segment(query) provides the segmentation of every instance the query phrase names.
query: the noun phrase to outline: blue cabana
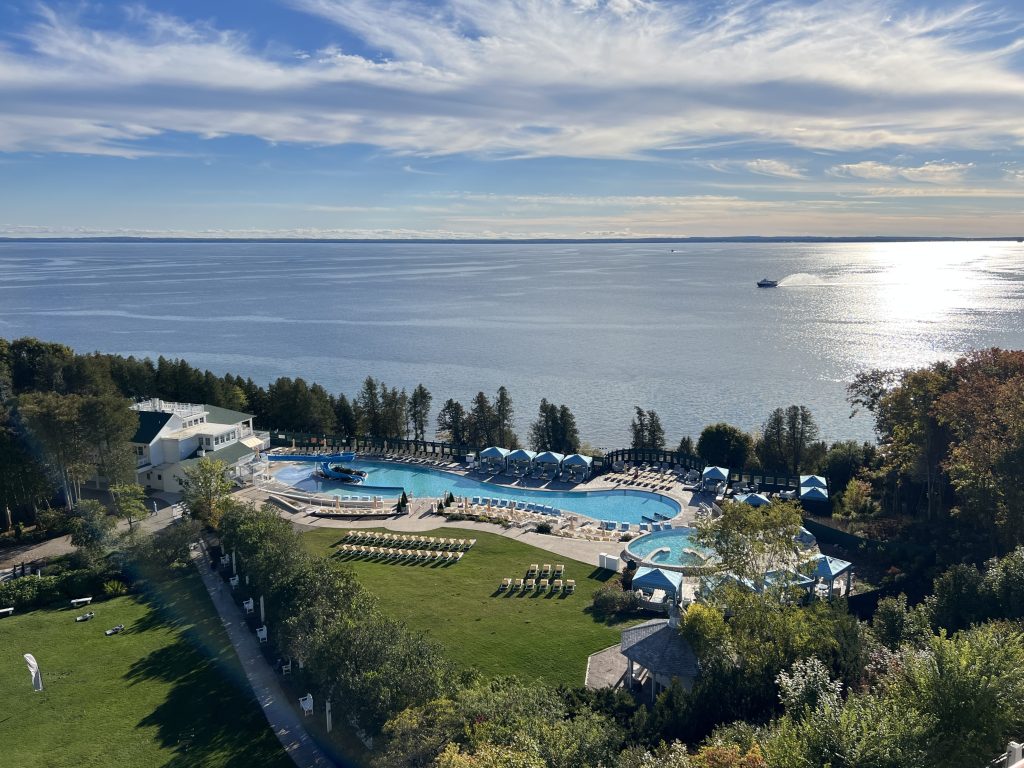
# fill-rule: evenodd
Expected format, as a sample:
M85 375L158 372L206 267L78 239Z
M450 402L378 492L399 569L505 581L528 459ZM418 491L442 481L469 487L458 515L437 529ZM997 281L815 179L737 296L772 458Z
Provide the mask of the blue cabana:
M568 469L574 480L581 481L589 477L591 470L593 461L592 457L583 455L576 453L565 457L562 462L562 467Z
M819 554L811 558L809 562L813 569L810 575L816 581L820 581L827 584L829 595L833 594L836 580L845 574L846 580L844 593L849 594L852 583L853 566L850 562L823 554Z
M514 474L527 474L530 470L537 455L536 452L523 449L519 449L509 453L506 457L506 463L509 468L512 469Z
M487 448L480 452L480 460L482 464L486 464L488 468L491 472L503 472L505 468L505 460L510 452L508 449L493 446Z
M808 488L819 488L827 491L827 481L825 477L814 475L802 475L800 478L800 485L801 489Z
M801 487L799 495L799 499L802 501L825 503L829 502L829 498L827 490L815 486L813 487Z
M540 468L544 473L551 472L552 478L560 471L564 455L556 452L547 451L537 455L534 460L534 466Z
M775 586L780 585L810 590L815 583L814 579L802 574L788 570L775 570L766 572L765 577L766 584Z
M643 566L638 568L632 579L632 588L652 592L656 590L663 590L674 597L679 594L682 582L682 574L674 571L667 571L660 569Z
M768 505L772 503L770 499L762 494L758 493L737 495L735 498L738 502L745 503L752 506L757 507Z
M728 481L729 474L729 470L726 468L715 466L707 466L702 473L702 480L706 481L717 482Z

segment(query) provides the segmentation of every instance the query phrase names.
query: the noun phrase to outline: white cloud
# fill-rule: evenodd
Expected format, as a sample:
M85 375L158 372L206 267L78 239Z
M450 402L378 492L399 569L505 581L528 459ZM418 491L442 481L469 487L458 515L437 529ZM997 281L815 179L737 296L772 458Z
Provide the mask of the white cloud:
M970 163L934 161L918 166L898 166L872 161L863 161L858 163L837 165L829 169L829 174L837 176L847 176L873 180L894 180L900 178L914 182L926 182L936 184L946 184L961 181L975 165Z
M785 161L773 159L758 159L744 163L746 169L754 173L762 175L794 179L805 178L804 172L800 169Z
M1008 44L999 36L1012 26L998 11L968 5L955 10L902 12L900 0L742 0L708 12L706 3L627 0L447 0L438 6L407 0L291 0L292 6L344 28L383 56L370 58L333 46L274 57L252 45L242 30L218 28L136 8L130 14L131 32L92 28L79 17L44 7L36 24L19 31L20 47L0 46L0 149L95 152L133 156L148 150L134 146L157 132L182 131L202 136L251 135L270 141L321 144L366 142L400 154L470 153L501 156L636 157L653 150L716 145L722 141L757 141L779 147L837 150L889 147L998 147L1024 142L1024 77L1013 67L1024 41ZM757 160L750 171L789 178L800 177L796 167L783 160ZM930 168L921 179L932 181L958 171Z

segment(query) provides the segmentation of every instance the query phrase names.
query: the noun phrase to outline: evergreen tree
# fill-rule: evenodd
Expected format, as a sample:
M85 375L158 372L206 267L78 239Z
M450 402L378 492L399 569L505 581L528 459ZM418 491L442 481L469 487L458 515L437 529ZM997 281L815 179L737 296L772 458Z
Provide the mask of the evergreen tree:
M460 402L449 398L439 412L437 418L437 432L438 438L460 446L466 444L466 438L467 416L464 408Z
M512 449L519 448L519 441L514 431L514 411L511 397L504 386L500 386L494 400L495 426L495 437L497 444Z
M426 440L426 430L432 399L432 395L422 383L414 389L409 401L409 417L412 427L414 440Z
M351 404L346 395L342 393L334 400L335 426L335 431L345 437L355 436L357 433L357 422L355 412Z
M481 391L475 396L469 418L468 436L470 444L478 448L495 444L496 422L496 414L486 394Z
M638 406L635 406L635 416L630 425L631 441L631 447L635 449L647 448L647 437L648 433L647 418L646 412Z
M356 398L354 404L360 433L364 436L371 437L381 437L381 402L378 382L372 377L368 376L364 381L362 388Z

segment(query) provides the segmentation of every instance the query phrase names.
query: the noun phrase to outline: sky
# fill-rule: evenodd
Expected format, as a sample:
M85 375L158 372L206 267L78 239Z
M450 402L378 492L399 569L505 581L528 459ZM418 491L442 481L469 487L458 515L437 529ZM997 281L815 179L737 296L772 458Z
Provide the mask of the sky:
M596 237L781 235L1018 236L1024 233L1024 3L887 0L411 0L151 0L139 3L6 1L0 5L0 236L465 237Z

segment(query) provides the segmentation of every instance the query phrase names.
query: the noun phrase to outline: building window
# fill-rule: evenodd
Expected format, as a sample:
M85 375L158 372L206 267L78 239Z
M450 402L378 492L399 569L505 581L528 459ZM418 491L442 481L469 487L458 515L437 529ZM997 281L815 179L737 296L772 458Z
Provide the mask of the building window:
M231 431L228 437L229 440L234 440L236 437L236 433L233 429L233 431Z
M176 479L179 486L183 485L183 481L181 477L177 477Z
M135 446L135 452L138 457L142 457L145 455L145 451L144 447L140 446Z
M160 474L158 474L157 479L159 481L163 480L162 479L162 475Z

